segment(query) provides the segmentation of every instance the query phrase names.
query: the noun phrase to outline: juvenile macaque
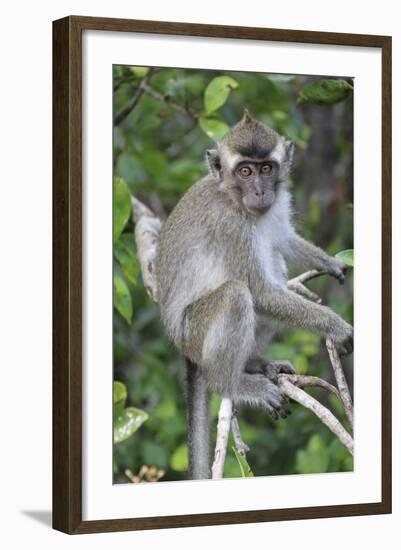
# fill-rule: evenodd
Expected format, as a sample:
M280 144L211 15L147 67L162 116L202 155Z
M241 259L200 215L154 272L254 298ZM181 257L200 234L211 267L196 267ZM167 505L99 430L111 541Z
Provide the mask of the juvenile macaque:
M244 403L264 408L275 417L288 415L288 407L276 383L278 374L295 372L288 361L268 361L261 357L276 331L284 327L301 327L332 339L341 353L351 353L353 345L353 328L329 308L309 301L287 289L287 264L326 272L343 282L347 265L297 235L292 223L290 195L285 182L289 174L294 150L293 144L245 112L242 120L231 129L217 146L206 153L210 174L193 185L181 199L163 226L157 257L158 297L162 321L169 336L188 361L188 382L190 474L192 478L209 478L208 413L208 393L212 391L231 398L235 404Z

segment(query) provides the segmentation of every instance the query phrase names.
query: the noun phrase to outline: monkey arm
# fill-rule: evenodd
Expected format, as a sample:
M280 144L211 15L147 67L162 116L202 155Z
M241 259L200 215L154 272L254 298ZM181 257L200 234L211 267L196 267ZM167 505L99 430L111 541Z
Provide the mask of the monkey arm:
M350 325L328 307L316 304L288 290L274 287L268 287L264 282L264 288L262 292L255 293L261 297L255 301L256 309L264 312L276 322L284 327L303 328L310 330L333 340L341 353L348 353L352 351L353 341L353 329Z
M330 275L338 279L340 283L343 283L347 267L342 261L327 254L320 248L299 236L295 232L290 238L284 248L284 256L287 262L303 269L315 269L322 272L326 272Z

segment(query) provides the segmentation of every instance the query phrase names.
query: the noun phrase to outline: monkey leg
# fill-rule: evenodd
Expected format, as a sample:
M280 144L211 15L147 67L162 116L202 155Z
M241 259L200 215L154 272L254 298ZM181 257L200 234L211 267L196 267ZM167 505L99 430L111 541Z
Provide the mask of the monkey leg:
M240 391L234 398L235 403L239 404L243 403L252 406L265 409L276 419L280 417L286 418L291 413L289 409L285 398L278 387L273 381L263 374L248 373L244 372L241 377Z
M255 313L251 294L245 283L235 280L229 280L191 305L187 313L185 331L184 352L191 360L203 368L209 389L232 399L236 404L244 403L265 408L274 416L285 416L288 412L285 401L278 387L268 377L245 373L245 367L255 348Z

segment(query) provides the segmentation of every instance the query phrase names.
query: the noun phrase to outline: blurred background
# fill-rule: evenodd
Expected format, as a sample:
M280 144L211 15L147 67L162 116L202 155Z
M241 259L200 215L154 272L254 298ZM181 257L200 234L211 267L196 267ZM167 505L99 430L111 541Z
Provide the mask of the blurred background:
M165 219L184 192L199 178L207 173L204 152L241 118L245 107L251 114L294 142L296 151L290 185L294 198L296 226L300 233L332 255L353 248L353 105L352 80L325 76L286 75L200 70L113 66L114 108L114 451L114 483L186 480L187 460L184 362L165 336L159 317L158 307L147 295L142 283L136 256L131 217L130 195L134 195L150 207L161 219ZM353 469L352 458L327 428L309 411L293 402L291 417L276 421L263 411L242 407L239 417L242 436L250 448L247 458L254 475L270 475L346 471ZM266 358L290 360L299 372L316 375L333 382L332 371L323 339L305 330L289 330L281 333L267 351ZM309 288L319 294L326 303L349 322L353 322L353 275L351 269L343 286L330 278L323 276L308 283ZM349 428L341 403L323 389L306 389L332 410L345 427ZM225 477L241 477L241 469L229 442L225 467ZM214 435L220 399L213 395L211 406ZM352 391L352 357L342 361Z

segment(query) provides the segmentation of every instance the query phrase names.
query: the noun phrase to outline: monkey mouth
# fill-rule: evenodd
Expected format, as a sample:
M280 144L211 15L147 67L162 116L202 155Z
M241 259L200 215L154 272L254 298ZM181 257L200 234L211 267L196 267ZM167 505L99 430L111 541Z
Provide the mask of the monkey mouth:
M258 196L254 193L249 193L243 197L243 201L244 207L249 211L254 214L260 215L266 213L270 209L273 204L275 200L275 195L274 191L267 190L263 195Z

